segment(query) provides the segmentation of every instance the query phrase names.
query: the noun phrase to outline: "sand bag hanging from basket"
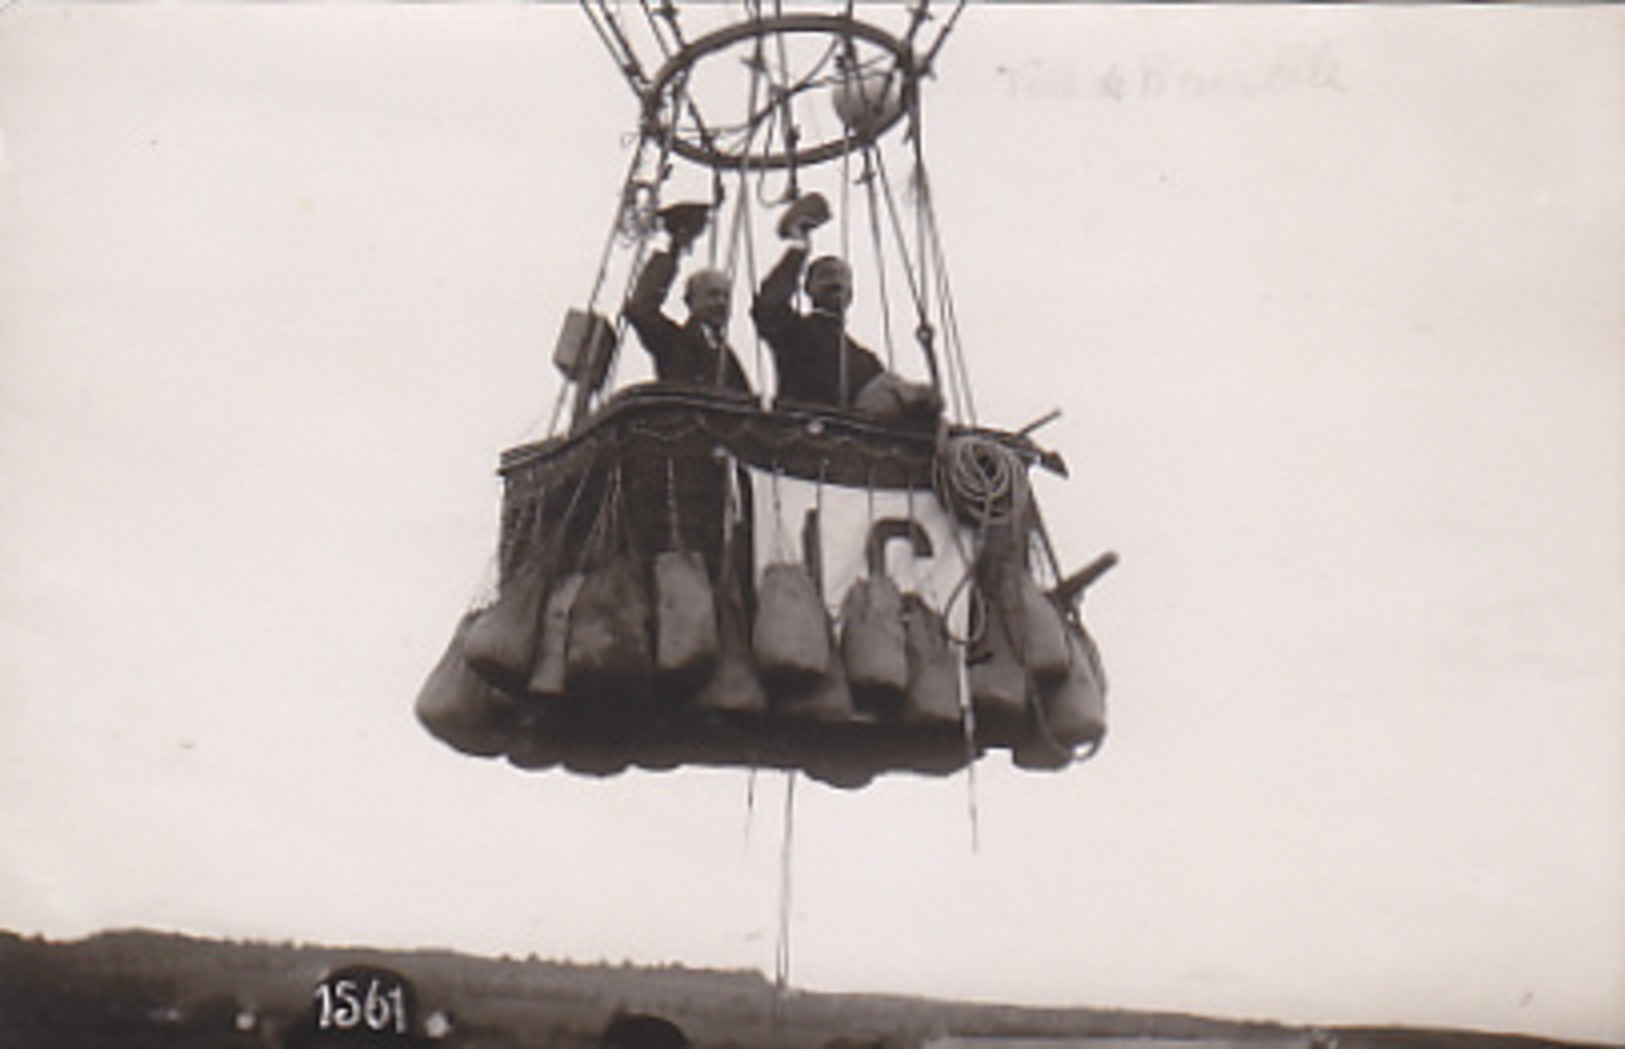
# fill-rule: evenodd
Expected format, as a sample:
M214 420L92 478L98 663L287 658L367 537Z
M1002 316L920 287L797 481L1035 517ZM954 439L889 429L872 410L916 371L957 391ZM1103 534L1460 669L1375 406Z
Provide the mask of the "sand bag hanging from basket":
M908 681L901 719L908 724L958 724L961 720L960 659L952 644L945 619L916 594L903 597L903 620L908 673Z
M618 469L606 493L606 506L600 515L595 543L589 542L589 549L596 549L597 565L586 572L585 579L571 607L566 657L568 693L585 698L600 695L627 700L642 693L652 666L649 601L632 548L631 532L626 527Z
M651 669L649 630L649 604L633 558L625 553L615 555L599 568L588 572L572 607L567 648L567 686L570 693L585 696L600 694L623 696L639 693Z
M571 573L558 580L549 591L539 619L539 639L535 663L528 685L529 693L546 697L559 697L565 694L567 683L567 650L571 610L585 580L585 574Z
M703 681L716 661L718 642L716 608L711 582L702 556L695 552L667 551L656 555L653 572L656 601L656 668L659 673L678 682L691 684Z
M600 567L587 573L572 606L566 654L568 692L582 696L604 693L619 696L639 691L651 669L648 600L631 556L617 555Z
M807 568L799 562L777 562L764 567L757 589L757 606L752 633L753 647L760 675L776 691L781 687L793 689L814 684L823 677L830 664L831 648L827 615Z
M1021 735L1026 723L1030 682L1014 627L1010 623L1009 604L999 601L998 590L979 588L973 596L970 640L967 657L968 676L977 740L986 745L1010 745Z
M478 756L495 756L504 752L515 723L517 706L479 677L466 663L464 649L469 631L483 612L473 611L462 617L445 652L426 680L415 702L414 711L417 718L433 735L459 751Z
M540 612L546 589L545 575L537 564L526 563L503 586L497 602L478 616L469 629L465 645L465 660L473 670L492 684L508 689L523 690L533 668L540 631Z
M1023 569L1014 574L1007 601L1013 608L1010 619L1011 624L1019 627L1020 648L1027 670L1040 686L1058 683L1068 676L1071 660L1067 629L1063 617L1052 600L1043 592L1030 573Z
M1041 702L1044 730L1050 738L1069 748L1100 742L1106 734L1105 676L1098 652L1092 640L1081 626L1070 626L1067 635L1071 664L1068 674L1061 682L1044 693Z
M714 596L717 630L717 655L710 678L697 695L696 702L702 709L736 713L764 713L767 708L766 696L756 667L751 638L751 621L747 609L742 566L747 566L750 555L743 536L735 533L738 502L730 483L725 505L722 551Z
M481 613L470 628L464 646L466 662L480 675L503 690L522 694L533 667L540 630L539 620L553 558L552 550L540 543L545 493L534 503L524 507L504 544L500 591L497 602Z
M909 668L903 616L903 598L896 584L884 573L853 581L843 602L841 620L841 655L853 696L867 708L890 711L901 705L909 683Z
M656 624L655 666L658 673L677 685L691 687L705 681L716 659L718 646L716 606L711 582L702 554L684 549L678 519L674 468L667 461L667 497L670 522L669 550L658 554L653 565Z
M850 724L860 718L854 706L847 675L839 648L834 645L826 615L823 625L825 666L815 678L774 685L773 706L780 714L793 719L828 725Z

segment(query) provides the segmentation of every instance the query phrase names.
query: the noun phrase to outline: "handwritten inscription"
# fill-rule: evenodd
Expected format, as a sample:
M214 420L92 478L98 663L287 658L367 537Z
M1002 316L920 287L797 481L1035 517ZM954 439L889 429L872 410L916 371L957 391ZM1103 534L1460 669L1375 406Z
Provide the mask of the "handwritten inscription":
M1247 99L1274 96L1296 91L1345 91L1343 73L1336 48L1323 43L1283 49L1264 61L1221 67L1187 61L1171 55L1155 54L1086 68L1074 62L1056 63L1037 58L996 69L1011 98L1026 100L1084 98L1119 103L1190 100Z

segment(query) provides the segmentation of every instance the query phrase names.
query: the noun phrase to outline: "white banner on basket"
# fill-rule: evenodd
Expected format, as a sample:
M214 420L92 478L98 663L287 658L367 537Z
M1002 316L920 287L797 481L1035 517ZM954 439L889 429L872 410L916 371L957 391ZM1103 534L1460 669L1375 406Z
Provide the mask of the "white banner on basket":
M869 490L785 477L751 467L755 515L755 557L757 577L769 563L805 560L808 544L816 546L815 579L820 581L827 608L835 615L851 583L869 575L875 560L905 593L918 593L932 608L944 614L954 635L964 634L971 536L944 508L931 490Z

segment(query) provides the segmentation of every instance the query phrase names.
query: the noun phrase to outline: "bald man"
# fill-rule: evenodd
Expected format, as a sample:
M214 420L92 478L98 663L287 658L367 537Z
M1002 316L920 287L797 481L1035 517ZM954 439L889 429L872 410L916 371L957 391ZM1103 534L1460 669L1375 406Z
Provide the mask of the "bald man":
M688 310L688 320L681 326L666 315L662 308L676 274L678 257L686 252L700 230L691 223L667 222L669 248L654 254L644 267L622 312L653 360L658 380L714 387L749 394L750 386L737 358L726 342L726 331L731 311L731 281L725 273L705 267L692 272L685 285L684 300Z

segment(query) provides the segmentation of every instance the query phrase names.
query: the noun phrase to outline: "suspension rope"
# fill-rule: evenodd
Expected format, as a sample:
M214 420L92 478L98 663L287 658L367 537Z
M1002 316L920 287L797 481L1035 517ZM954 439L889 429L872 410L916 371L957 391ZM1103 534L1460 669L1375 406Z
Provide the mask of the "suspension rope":
M593 315L607 278L609 263L618 235L625 224L626 212L634 196L634 187L638 185L637 174L643 159L647 141L640 137L622 182L619 199L599 260L586 305L587 312ZM553 437L557 432L573 381L566 381L559 389L550 417L546 437ZM617 345L620 338L617 333Z
M957 315L951 291L945 251L942 244L940 231L932 204L933 196L927 171L922 168L918 170L920 191L926 215L932 257L936 265L939 305L943 320L951 371L956 370L963 392L967 417L972 424L976 423L976 411L958 323Z
M938 365L930 339L931 331L924 290L908 251L904 233L883 155L876 149L876 165L893 232L911 296L916 308L917 322L917 332L934 386L940 388L941 384Z
M650 209L658 206L660 188L677 133L675 120L666 132L654 170L654 181L645 184L632 178L648 144L648 136L641 137L635 154L633 167L623 188L622 206L605 250L588 309L594 310L606 276L607 265L615 234L625 223L626 210L633 206L634 186L646 186L651 192ZM623 310L617 309L614 327L614 339L610 352L610 360L604 372L603 391L613 389L629 324ZM621 309L627 303L648 252L648 230L639 229L632 260L620 300ZM673 99L677 105L686 94L686 76L674 86ZM592 392L588 392L585 398L578 398L577 419L587 410Z
M651 34L664 59L669 59L673 53L672 47L668 45L662 30L660 23L647 0L639 0L639 5L644 15Z
M790 976L793 878L793 855L796 777L797 773L793 768L787 774L780 852L780 878L774 974L774 992L772 1026L775 1042L780 1038L783 1021L783 1009Z
M610 54L612 60L622 72L635 93L641 98L650 84L637 59L636 53L622 31L618 22L604 0L596 0L598 13L594 12L589 0L580 0L581 6ZM600 14L604 22L599 22Z
M907 136L913 147L914 166L910 176L910 187L914 204L915 234L914 247L918 255L920 327L916 334L924 350L931 369L934 383L940 392L943 386L935 342L936 330L930 323L931 313L930 297L935 277L931 269L932 253L928 251L927 224L930 218L931 204L924 190L926 167L924 162L923 131L917 80L916 88L910 100L909 124ZM953 419L962 419L964 415L963 399L950 371L947 385Z
M791 71L785 33L774 33L774 39L778 53L779 73L781 80L778 103L782 111L781 130L787 162L786 200L792 200L799 195L799 180L797 153L800 131L795 122L793 96L810 84L810 76L802 79L799 85L792 87L790 80ZM774 17L783 17L783 0L774 0Z
M967 5L967 0L958 0L957 4L931 46L918 66L919 73L922 77L931 73L934 62Z
M888 280L886 273L884 248L881 230L879 195L874 177L878 167L875 157L877 151L873 144L867 144L864 149L865 174L862 180L865 184L868 210L880 301L883 333L888 369L895 368L895 352L892 328Z

